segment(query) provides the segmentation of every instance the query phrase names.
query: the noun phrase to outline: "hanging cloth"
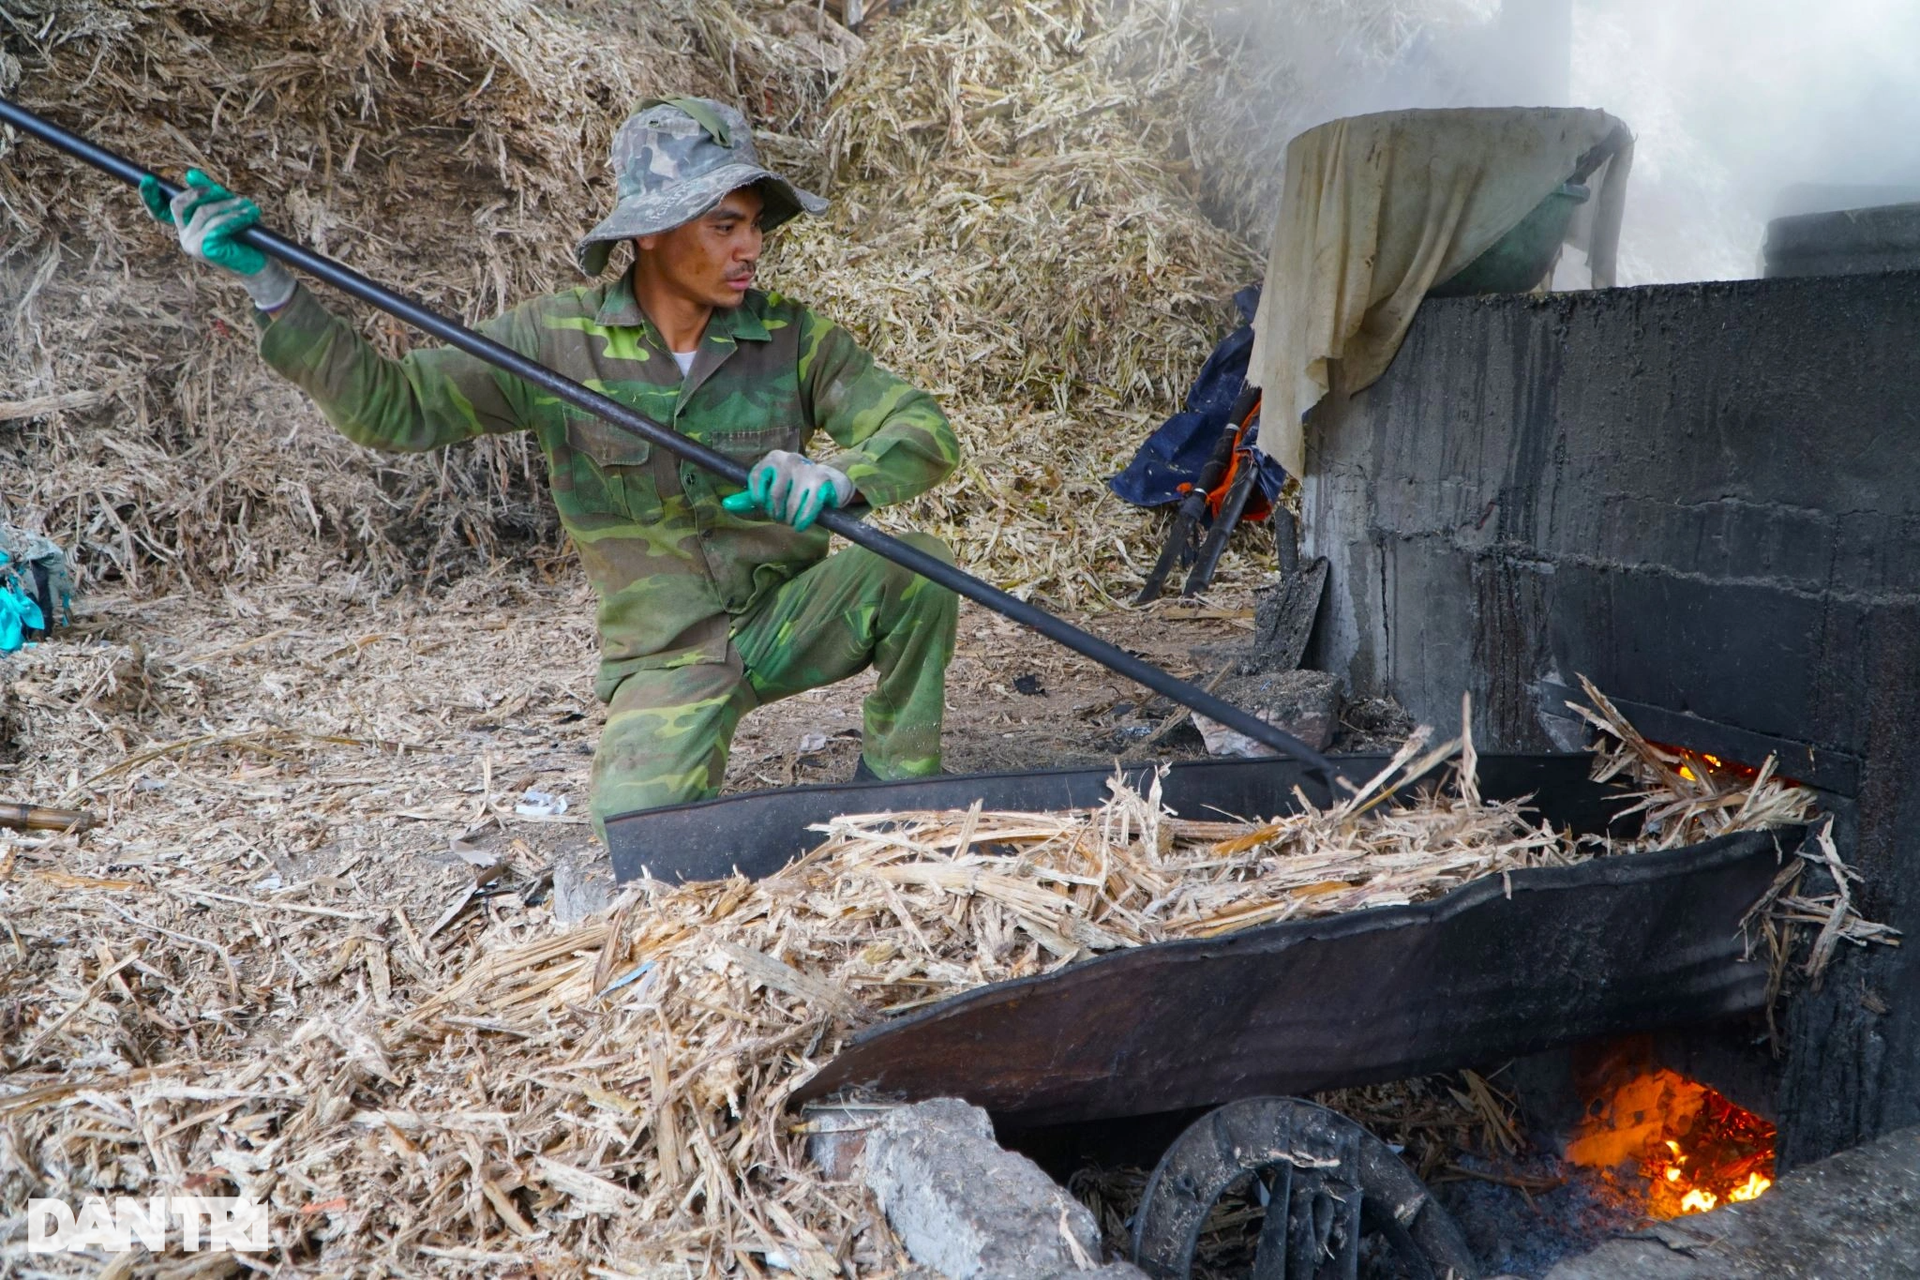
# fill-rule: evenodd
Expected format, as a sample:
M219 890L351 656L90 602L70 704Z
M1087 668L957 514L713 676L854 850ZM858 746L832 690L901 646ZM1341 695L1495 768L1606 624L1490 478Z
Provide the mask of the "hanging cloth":
M1261 447L1291 474L1305 473L1303 417L1332 388L1335 365L1348 394L1369 385L1386 371L1427 291L1482 255L1589 161L1595 166L1583 176L1594 196L1568 230L1568 239L1587 253L1595 287L1611 287L1632 140L1620 122L1601 110L1566 108L1478 108L1390 112L1337 120L1297 135L1287 147L1283 188L1250 359L1249 380L1263 389Z

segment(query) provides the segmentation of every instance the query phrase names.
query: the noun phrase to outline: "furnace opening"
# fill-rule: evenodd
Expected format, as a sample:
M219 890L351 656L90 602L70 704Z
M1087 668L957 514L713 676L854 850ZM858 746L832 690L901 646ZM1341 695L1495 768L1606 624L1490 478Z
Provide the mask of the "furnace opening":
M1726 1203L1755 1199L1771 1185L1774 1172L1775 1126L1734 1103L1714 1089L1663 1067L1622 1077L1616 1073L1591 1092L1586 1111L1565 1151L1568 1162L1595 1170L1626 1197L1644 1201L1648 1216L1663 1220L1710 1210Z

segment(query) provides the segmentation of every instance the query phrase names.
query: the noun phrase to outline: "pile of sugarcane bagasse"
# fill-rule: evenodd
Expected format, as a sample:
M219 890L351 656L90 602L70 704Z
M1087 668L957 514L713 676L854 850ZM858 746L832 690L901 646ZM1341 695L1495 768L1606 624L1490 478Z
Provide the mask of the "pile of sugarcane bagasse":
M1260 275L1260 255L1202 213L1187 135L1214 140L1223 102L1249 113L1239 71L1194 0L924 0L850 34L815 4L751 0L384 0L369 4L295 0L18 0L0 23L0 92L172 177L195 164L259 201L271 226L453 316L475 323L539 293L580 284L569 249L612 199L607 140L629 106L654 93L699 93L742 105L771 164L834 199L827 216L790 223L769 241L765 281L846 325L885 365L941 398L964 445L960 469L935 491L880 520L941 535L972 572L1063 610L1114 608L1153 561L1164 521L1125 506L1105 486L1153 426L1175 412L1209 350L1237 324L1230 297ZM266 578L359 575L378 592L446 582L522 557L565 564L537 453L522 435L490 436L449 451L369 458L258 360L246 294L184 263L129 190L45 148L0 129L0 284L15 341L1 343L0 460L12 469L0 506L81 556L83 572L140 590L242 590ZM408 330L323 288L320 295L390 354L418 340ZM1268 541L1251 531L1231 549L1218 582L1255 582ZM1249 57L1262 81L1282 93L1287 65Z
M906 1264L885 1223L857 1184L828 1182L805 1160L805 1122L785 1108L791 1094L860 1027L983 984L1049 971L1106 951L1307 917L1431 899L1478 877L1668 847L1807 820L1810 795L1766 769L1744 776L1695 767L1641 738L1591 687L1600 777L1630 779L1621 806L1644 814L1644 836L1628 843L1573 837L1538 820L1523 802L1481 798L1472 741L1415 734L1374 779L1332 804L1266 820L1196 821L1118 783L1099 809L1049 813L963 811L844 816L824 826L816 849L768 880L631 886L607 913L564 929L541 909L499 908L462 964L445 964L400 908L317 906L301 895L273 901L190 859L123 872L78 844L53 863L8 851L0 861L6 919L68 928L81 965L35 974L16 964L4 981L6 1083L0 1087L0 1156L43 1195L150 1194L173 1188L224 1188L271 1204L277 1274L647 1276L787 1271L811 1277L889 1274ZM1782 873L1755 922L1780 957L1815 975L1839 944L1896 940L1853 911L1849 873L1824 826ZM297 973L321 978L377 951L363 981L278 993ZM1803 894L1796 883L1810 861L1832 873L1830 891ZM129 1257L113 1274L199 1274ZM11 922L0 945L28 950Z

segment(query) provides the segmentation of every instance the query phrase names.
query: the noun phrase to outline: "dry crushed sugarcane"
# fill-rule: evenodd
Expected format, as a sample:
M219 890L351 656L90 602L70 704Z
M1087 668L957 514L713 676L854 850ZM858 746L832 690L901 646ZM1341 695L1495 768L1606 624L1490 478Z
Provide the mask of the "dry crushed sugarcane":
M326 917L260 913L257 898L199 884L164 884L163 903L193 902L198 957L175 991L146 975L169 935L105 913L101 952L4 1044L23 1092L0 1102L0 1115L24 1151L59 1144L75 1172L112 1181L129 1151L155 1170L220 1162L237 1189L269 1199L284 1230L329 1224L315 1264L457 1269L473 1250L514 1253L530 1238L559 1271L700 1269L775 1258L801 1275L831 1276L848 1256L865 1272L899 1265L895 1244L858 1187L827 1182L805 1159L799 1122L783 1110L794 1089L863 1025L987 983L1041 973L1103 951L1434 897L1480 877L1665 846L1681 823L1703 836L1764 827L1797 812L1770 771L1694 785L1616 718L1611 733L1635 758L1603 750L1599 769L1635 773L1642 794L1622 797L1660 825L1641 843L1578 840L1539 821L1520 803L1479 797L1471 738L1434 746L1419 732L1379 775L1329 806L1262 821L1192 820L1165 810L1155 781L1142 795L1116 782L1103 806L1075 812L934 811L841 817L823 825L819 847L774 877L683 886L640 885L609 916L561 930L537 911L501 912L453 962L411 951L404 915L390 908L337 927L363 929L388 966L388 1000L376 1003L370 979L306 986L263 1025L208 1024L194 1057L170 1067L169 1084L223 1105L166 1096L147 1075L98 1071L61 1083L63 1064L111 1056L127 1000L185 1027L189 1001L232 1008L232 980L202 950L222 947L246 994L261 991L264 963L321 971L343 942ZM1786 880L1765 908L1767 928L1817 938L1815 954L1891 936L1859 918L1847 894L1803 899ZM1424 1124L1458 1111L1461 1131L1499 1131L1497 1099L1469 1083L1453 1097L1418 1092ZM1808 855L1834 870L1838 853L1818 837ZM1391 1104L1362 1091L1353 1103L1387 1115ZM274 950L241 945L265 928ZM132 1128L114 1118L139 1113L156 1123Z

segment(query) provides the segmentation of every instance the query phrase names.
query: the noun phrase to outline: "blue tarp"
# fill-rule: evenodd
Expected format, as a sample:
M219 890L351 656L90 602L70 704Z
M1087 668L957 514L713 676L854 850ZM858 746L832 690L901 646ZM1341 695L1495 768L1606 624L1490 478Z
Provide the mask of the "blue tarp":
M1234 296L1244 324L1220 343L1208 359L1189 392L1185 410L1174 415L1148 437L1128 466L1108 482L1110 489L1122 499L1137 506L1150 507L1178 502L1183 496L1180 486L1196 483L1245 384L1253 335L1251 324L1259 300L1260 286L1253 284ZM1260 487L1269 502L1277 499L1287 476L1275 461L1260 455Z

